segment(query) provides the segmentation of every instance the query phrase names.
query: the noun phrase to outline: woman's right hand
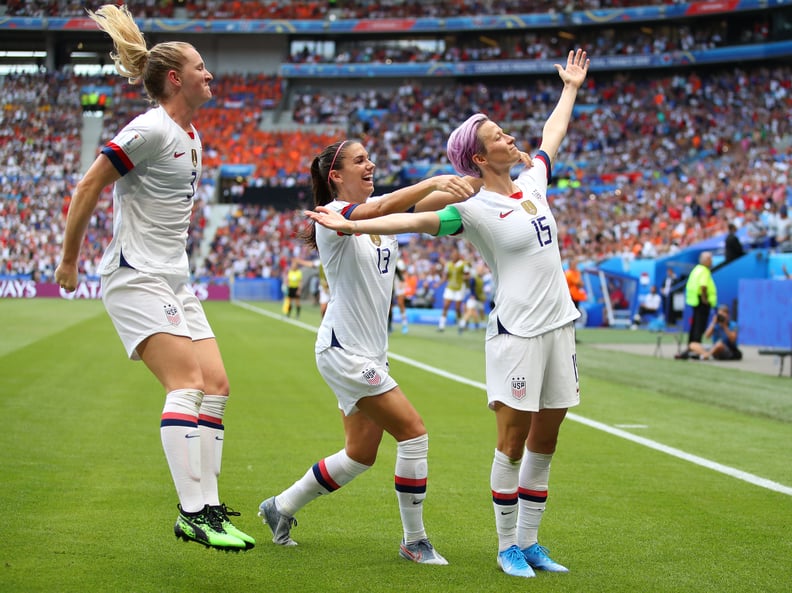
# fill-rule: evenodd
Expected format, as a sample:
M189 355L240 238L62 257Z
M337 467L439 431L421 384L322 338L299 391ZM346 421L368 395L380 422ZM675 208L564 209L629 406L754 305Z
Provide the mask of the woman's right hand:
M54 274L55 282L63 289L68 292L72 292L76 289L78 281L78 273L76 265L72 265L61 262L56 269Z
M459 200L463 200L468 198L475 194L478 190L470 183L469 178L451 174L446 175L439 175L431 178L434 184L435 191L442 191L450 194Z

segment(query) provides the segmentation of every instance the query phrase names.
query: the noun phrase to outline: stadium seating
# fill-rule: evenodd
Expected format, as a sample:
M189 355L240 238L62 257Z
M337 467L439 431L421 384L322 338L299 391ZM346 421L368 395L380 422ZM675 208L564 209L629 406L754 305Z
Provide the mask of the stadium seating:
M774 221L770 204L791 203L788 175L792 141L789 116L791 67L781 60L706 68L615 72L593 70L578 99L575 120L554 166L555 186L551 189L564 256L599 261L618 256L626 261L663 256L722 234L729 219L740 225L744 210L754 210L769 227ZM253 172L242 181L232 180L235 198L245 194L246 186L299 188L306 194L310 159L324 146L342 136L363 137L376 164L376 184L381 189L408 182L424 174L447 170L445 139L452 126L473 111L482 111L503 122L528 150L537 148L543 120L557 98L558 79L552 70L543 76L447 80L426 78L323 88L274 74L214 73L215 100L203 109L197 123L204 143L204 177L189 245L196 274L224 277L275 273L285 254L300 248L291 230L302 223L300 212L273 212L265 203L239 207L215 236L204 237L210 203L222 190L224 165L250 165ZM3 270L9 274L51 276L69 194L79 174L79 86L87 82L112 86L115 102L106 116L102 143L144 106L139 89L114 76L77 79L67 71L4 78L0 156L4 164L0 248ZM653 22L650 34L640 22L617 27L607 24L579 31L576 41L592 46L591 55L631 56L722 47L726 43L762 43L768 38L767 11L741 16L742 31L737 38L719 19L699 19L695 28ZM296 19L326 18L329 5L274 2L129 2L138 16L163 18ZM553 3L505 2L344 3L332 13L338 18L427 17L477 14L485 8L504 14L554 11ZM515 30L499 35L495 46L474 31L439 58L461 62L517 57L540 58L559 54L556 32ZM392 45L373 34L357 53L340 42L332 59L424 61L435 57L422 48L406 46L392 54ZM103 2L6 2L7 16L84 16L83 9ZM80 265L91 274L111 231L110 192L103 197ZM425 274L450 246L449 239L408 243L417 269ZM618 8L642 2L610 2L602 5ZM263 241L260 234L276 232L276 240ZM322 60L308 51L296 59ZM44 138L51 154L40 147ZM596 7L582 3L576 10ZM36 183L45 175L50 184Z

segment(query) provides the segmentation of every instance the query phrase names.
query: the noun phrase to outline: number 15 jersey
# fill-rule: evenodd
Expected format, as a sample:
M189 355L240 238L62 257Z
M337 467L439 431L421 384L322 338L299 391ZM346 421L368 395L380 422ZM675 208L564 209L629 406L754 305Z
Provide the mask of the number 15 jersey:
M487 330L488 338L504 332L523 337L534 337L564 326L580 316L571 299L563 271L558 242L557 226L546 197L550 172L549 157L540 151L533 161L533 166L521 172L515 182L520 191L511 197L483 189L472 198L448 207L457 209L461 217L460 235L470 241L477 249L492 272L494 285L494 308L490 315Z

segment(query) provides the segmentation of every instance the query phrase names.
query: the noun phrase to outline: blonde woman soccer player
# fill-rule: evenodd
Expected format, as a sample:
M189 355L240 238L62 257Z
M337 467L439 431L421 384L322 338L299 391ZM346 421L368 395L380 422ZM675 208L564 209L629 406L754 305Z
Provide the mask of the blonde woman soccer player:
M305 241L317 249L329 284L330 299L317 336L315 354L319 372L337 397L345 433L345 446L337 452L318 461L296 482L278 495L265 500L260 504L259 514L272 531L274 544L296 545L289 532L296 525L295 514L316 497L334 492L374 465L384 431L397 441L395 487L403 528L399 556L418 563L443 565L448 563L432 546L424 528L423 507L427 486L428 435L423 420L390 374L387 360L388 318L398 257L398 241L390 234L344 234L313 226ZM356 221L393 212L404 212L417 204L416 210L437 209L451 202L467 198L474 193L473 181L452 175L435 177L385 196L372 198L374 165L361 142L350 140L329 145L312 161L311 170L314 203L335 212L344 220Z
M459 234L474 243L494 275L494 307L489 318L486 339L486 378L489 407L495 411L498 434L490 480L499 546L497 564L507 574L520 577L534 577L534 569L565 573L568 569L550 558L546 549L538 544L538 529L547 501L550 462L556 447L560 427L568 408L580 403L573 322L579 315L571 299L565 279L557 239L557 227L546 196L553 161L567 130L577 93L590 67L585 51L569 52L566 67L555 65L564 86L559 100L544 126L541 144L533 160L516 148L515 139L481 113L471 117L449 135L448 157L458 172L481 177L484 186L475 197L435 213L398 214L367 221L347 220L328 207L305 213L316 222L342 233L385 233L422 232L437 235ZM510 170L522 161L527 166L514 181Z
M216 340L200 303L190 288L186 240L198 181L201 176L201 141L192 122L198 108L212 98L210 83L213 78L194 46L183 42L162 42L149 49L128 8L106 5L88 14L112 39L116 50L112 56L118 73L143 86L156 107L132 120L106 145L76 187L69 210L56 282L68 292L77 288L79 250L102 189L113 184L114 233L99 267L104 304L131 360L142 360L163 386L167 394L161 416L161 440L180 503L174 530L177 537L224 550L252 549L256 540L233 526L227 515L238 515L221 503L217 493L224 434L223 418L229 393L228 379Z

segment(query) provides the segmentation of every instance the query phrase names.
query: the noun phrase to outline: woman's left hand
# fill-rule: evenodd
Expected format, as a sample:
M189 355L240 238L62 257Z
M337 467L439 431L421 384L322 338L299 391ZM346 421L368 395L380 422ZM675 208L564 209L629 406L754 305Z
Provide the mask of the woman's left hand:
M317 206L316 211L305 210L304 214L313 221L327 228L351 235L354 222L346 219L339 213L324 206Z
M569 51L566 69L559 64L554 65L564 83L572 85L579 89L586 77L590 62L585 51L580 48L575 51Z

